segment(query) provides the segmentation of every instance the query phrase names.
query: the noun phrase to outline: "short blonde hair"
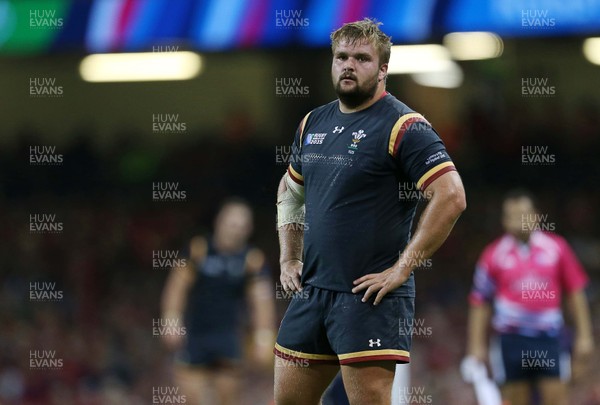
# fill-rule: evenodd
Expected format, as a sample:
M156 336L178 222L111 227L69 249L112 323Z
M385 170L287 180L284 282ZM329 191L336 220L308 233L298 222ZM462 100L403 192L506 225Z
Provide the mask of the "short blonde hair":
M392 42L391 37L386 35L379 27L382 23L370 18L366 18L362 20L344 24L330 35L332 50L334 53L336 48L342 40L347 40L350 44L354 44L366 41L374 46L378 53L380 65L385 64L389 62Z

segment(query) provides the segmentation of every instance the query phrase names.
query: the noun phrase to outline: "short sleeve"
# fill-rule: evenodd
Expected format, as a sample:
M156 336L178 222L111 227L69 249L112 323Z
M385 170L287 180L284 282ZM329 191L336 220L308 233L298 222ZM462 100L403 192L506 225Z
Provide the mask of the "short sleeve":
M303 119L300 123L296 131L292 145L291 150L290 159L290 163L288 167L288 172L292 180L301 185L304 185L304 180L302 174L302 158L301 154L304 129L310 113L308 113Z
M490 250L486 249L477 262L471 291L469 295L469 300L470 304L475 306L480 305L486 302L491 302L496 294L497 288L497 282L494 275Z
M560 248L560 265L561 283L567 293L572 293L584 288L587 284L589 279L585 272L583 267L573 251L566 241L562 237L559 242Z
M390 135L388 151L397 161L400 167L410 181L416 183L418 189L424 190L434 181L443 174L456 169L440 137L427 120L421 115L417 113L410 113L400 117L394 126Z

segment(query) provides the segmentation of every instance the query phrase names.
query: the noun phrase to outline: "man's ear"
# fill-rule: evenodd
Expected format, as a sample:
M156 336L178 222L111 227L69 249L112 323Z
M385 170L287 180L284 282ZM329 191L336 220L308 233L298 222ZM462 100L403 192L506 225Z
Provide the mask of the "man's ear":
M381 81L386 79L388 68L388 63L385 63L380 66L378 77L378 81Z

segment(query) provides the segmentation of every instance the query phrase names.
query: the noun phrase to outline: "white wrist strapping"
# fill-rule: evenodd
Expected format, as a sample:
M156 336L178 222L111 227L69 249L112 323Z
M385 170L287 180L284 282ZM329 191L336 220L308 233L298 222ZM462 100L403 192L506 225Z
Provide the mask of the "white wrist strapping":
M304 186L298 184L292 180L287 172L284 174L284 180L286 187L286 191L279 194L277 201L277 224L278 228L284 225L292 223L300 224L304 225L305 221Z

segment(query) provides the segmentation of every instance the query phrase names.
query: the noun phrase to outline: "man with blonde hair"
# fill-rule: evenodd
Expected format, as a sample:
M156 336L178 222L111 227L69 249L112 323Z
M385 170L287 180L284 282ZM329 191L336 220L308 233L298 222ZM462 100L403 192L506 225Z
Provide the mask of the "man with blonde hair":
M380 30L378 22L368 19L343 25L332 34L332 80L338 99L315 109L305 116L295 134L290 165L279 186L277 200L280 247L281 283L286 291L293 292L294 296L282 321L275 348L275 405L317 405L323 392L340 369L351 405L390 405L395 363L408 363L410 356L410 336L401 332L400 326L413 320L415 290L413 273L418 261L428 259L445 241L457 219L466 206L463 186L443 143L427 120L384 90L391 47L390 38ZM399 199L399 184L410 184L417 186L428 201L414 236L409 235L418 201Z

